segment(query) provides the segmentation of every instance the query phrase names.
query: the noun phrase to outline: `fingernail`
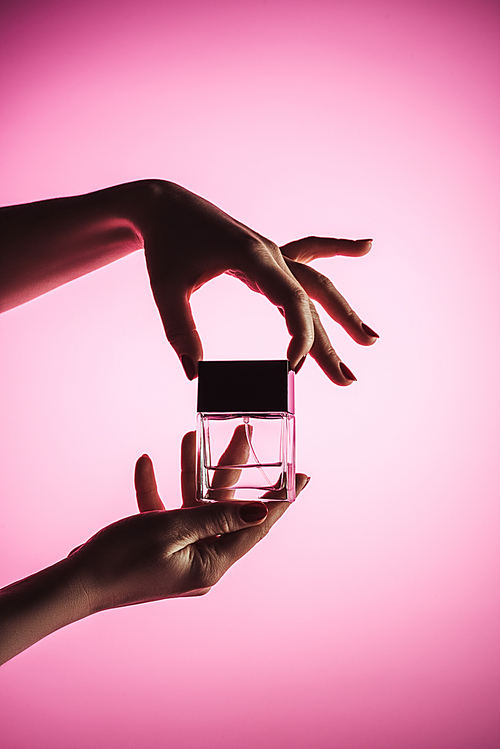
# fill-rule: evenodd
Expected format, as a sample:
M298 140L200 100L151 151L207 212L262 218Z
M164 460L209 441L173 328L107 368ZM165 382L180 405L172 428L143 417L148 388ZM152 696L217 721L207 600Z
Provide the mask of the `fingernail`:
M268 510L265 504L261 503L251 503L249 504L245 504L241 506L239 511L240 517L244 522L249 523L256 522L264 519L268 515Z
M378 338L379 338L379 335L372 329L364 323L362 323L361 326L365 333L371 337Z
M189 380L195 379L196 371L194 363L190 357L186 355L182 355L180 358L181 363L185 372L185 373Z
M361 245L365 245L366 246L363 252L363 254L367 254L372 248L373 244L373 239L369 238L365 239L356 240L357 243Z
M342 373L346 379L353 381L357 381L357 379L355 376L346 365L342 362L339 363L339 369L340 367Z
M299 361L294 370L295 374L296 374L299 372L303 365L306 359L307 354L306 356L302 357L303 358Z

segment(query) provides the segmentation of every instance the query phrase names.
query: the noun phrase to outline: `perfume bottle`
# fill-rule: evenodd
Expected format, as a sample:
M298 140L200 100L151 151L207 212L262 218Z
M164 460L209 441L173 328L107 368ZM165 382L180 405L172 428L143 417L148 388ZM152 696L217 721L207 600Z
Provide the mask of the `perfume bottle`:
M295 498L295 428L294 405L294 374L287 360L267 361L203 361L199 363L198 396L197 449L198 499L208 501L274 499L265 495L269 492L279 492L277 499L293 502Z

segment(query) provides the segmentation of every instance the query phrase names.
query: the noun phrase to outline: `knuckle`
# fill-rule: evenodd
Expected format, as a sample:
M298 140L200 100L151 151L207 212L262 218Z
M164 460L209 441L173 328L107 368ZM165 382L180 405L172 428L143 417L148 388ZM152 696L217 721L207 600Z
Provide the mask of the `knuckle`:
M266 260L271 256L278 260L282 260L282 255L280 247L273 241L249 229L244 239L248 253Z
M258 257L264 261L268 260L269 254L275 257L281 256L281 252L278 246L270 240L259 236L247 236L247 248L251 254Z
M309 298L309 307L312 319L317 326L321 325L321 321L317 310L316 307L313 302Z
M267 250L276 256L281 255L281 251L279 247L276 243L271 240L266 239L262 241Z
M335 291L334 285L330 279L322 273L316 272L314 276L315 280L323 291L328 292Z
M184 345L192 340L192 336L197 333L197 329L194 325L191 329L187 330L186 329L181 331L177 330L173 330L169 328L166 329L166 335L168 342L175 348Z
M357 326L360 322L360 318L350 306L345 302L344 308L344 312L346 320L349 324Z
M324 356L329 359L334 359L335 361L339 361L339 358L335 350L330 342L329 342L324 345L323 350Z
M289 297L291 301L301 306L309 308L310 301L308 295L298 282L290 287Z
M320 341L316 339L314 347L314 356L319 360L340 362L340 359L337 353L328 339L326 339L320 342Z

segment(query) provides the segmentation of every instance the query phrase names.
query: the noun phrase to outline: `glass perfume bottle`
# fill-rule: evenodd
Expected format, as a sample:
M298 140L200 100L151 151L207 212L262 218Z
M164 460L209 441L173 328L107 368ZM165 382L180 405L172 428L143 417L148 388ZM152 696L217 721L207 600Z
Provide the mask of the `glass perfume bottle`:
M278 499L292 502L295 498L295 427L294 404L294 375L287 360L270 361L203 361L199 363L197 445L198 499L206 501L273 499L265 495L269 492L280 492Z

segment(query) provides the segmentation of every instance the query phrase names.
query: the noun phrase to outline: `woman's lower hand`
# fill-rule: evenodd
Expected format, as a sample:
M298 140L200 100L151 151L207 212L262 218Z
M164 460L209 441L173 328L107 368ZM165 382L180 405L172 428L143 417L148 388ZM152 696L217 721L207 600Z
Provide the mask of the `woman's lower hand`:
M135 473L135 487L140 514L123 519L103 529L72 553L79 565L81 583L89 599L91 610L95 611L166 598L201 595L207 592L232 565L264 537L289 506L289 502L279 501L279 494L269 494L266 502L230 502L198 503L195 496L195 436L192 431L184 437L181 454L183 508L166 511L158 492L152 462L146 454L137 461ZM307 485L308 478L303 474L297 474L297 494Z

